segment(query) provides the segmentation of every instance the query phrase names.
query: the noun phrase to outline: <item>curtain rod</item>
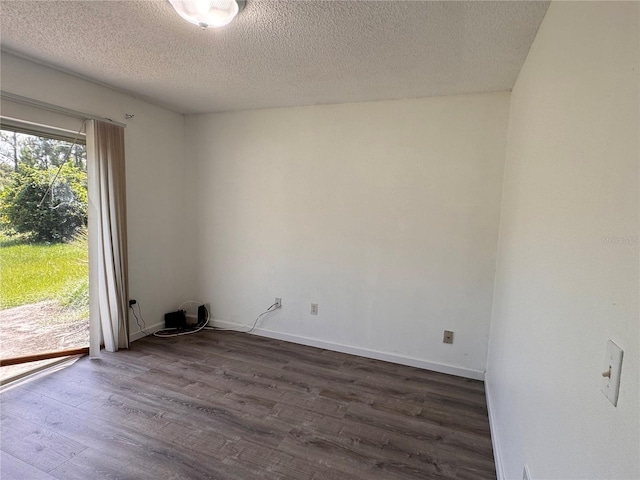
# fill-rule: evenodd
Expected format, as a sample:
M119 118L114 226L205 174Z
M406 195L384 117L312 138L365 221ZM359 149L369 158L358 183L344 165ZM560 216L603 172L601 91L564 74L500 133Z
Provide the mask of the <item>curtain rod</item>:
M126 127L126 124L111 120L111 119L85 113L44 102L1 90L0 93L0 97L21 103L34 106L43 109L59 113L78 118L96 120L108 123L122 127Z

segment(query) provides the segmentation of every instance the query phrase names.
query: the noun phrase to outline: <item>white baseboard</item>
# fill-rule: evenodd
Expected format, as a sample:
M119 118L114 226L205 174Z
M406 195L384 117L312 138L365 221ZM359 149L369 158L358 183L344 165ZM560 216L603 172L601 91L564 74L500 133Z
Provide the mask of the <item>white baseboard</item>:
M344 353L415 367L447 374L478 380L484 380L484 371L476 370L428 361L412 357L351 346L295 335L260 328L256 328L250 333L256 335L324 349ZM234 323L214 319L209 323L217 327L242 330L247 328L246 326Z
M146 334L140 330L136 332L130 333L129 337L130 343L151 334L164 328L164 322L160 322L145 328Z
M485 379L485 393L488 413L492 443L494 455L494 461L496 469L497 480L505 480L504 469L502 460L502 456L499 445L497 427L495 416L495 412L492 407L490 390L488 382Z

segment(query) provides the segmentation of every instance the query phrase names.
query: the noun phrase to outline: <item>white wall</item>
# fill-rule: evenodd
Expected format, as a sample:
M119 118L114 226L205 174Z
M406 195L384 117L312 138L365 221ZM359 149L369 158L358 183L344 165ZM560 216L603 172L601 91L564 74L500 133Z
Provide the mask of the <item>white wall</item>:
M163 322L164 313L176 309L181 302L192 295L190 268L191 249L188 243L192 237L185 232L184 157L184 117L178 114L70 75L24 60L3 52L1 59L1 88L6 91L71 109L109 118L127 124L125 132L128 222L130 296L140 302L147 325ZM130 319L132 336L139 331L134 319ZM125 120L125 113L135 114L134 119Z
M260 333L443 370L483 378L492 298L509 94L501 93L383 102L265 110L186 117L187 155L192 162L191 180L196 202L200 297L211 303L214 317L220 321L249 324L277 297L282 297L284 308L260 321ZM454 345L442 344L443 329L455 330ZM319 304L319 316L309 315L311 301Z
M640 479L639 370L639 267L639 192L638 47L639 3L587 2L552 2L512 93L498 264L487 376L494 439L498 444L505 478L522 479L523 463L528 463L532 479ZM599 390L607 340L614 340L625 350L619 402L616 409Z

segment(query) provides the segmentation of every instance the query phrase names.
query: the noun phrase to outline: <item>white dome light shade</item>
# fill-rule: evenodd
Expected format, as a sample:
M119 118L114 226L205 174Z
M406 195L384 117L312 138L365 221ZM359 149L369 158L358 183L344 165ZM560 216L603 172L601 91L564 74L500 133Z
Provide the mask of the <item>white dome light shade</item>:
M181 17L187 21L203 28L212 27L221 27L230 23L239 11L239 6L236 0L169 0L174 9Z

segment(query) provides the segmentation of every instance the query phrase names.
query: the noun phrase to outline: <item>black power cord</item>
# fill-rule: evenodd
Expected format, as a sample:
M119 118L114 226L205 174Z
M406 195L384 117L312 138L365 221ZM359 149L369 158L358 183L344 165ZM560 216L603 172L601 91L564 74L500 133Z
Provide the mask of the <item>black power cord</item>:
M146 331L146 324L143 317L140 305L135 299L131 299L130 301L129 299L129 307L131 310L136 320L136 322L141 332L148 336L150 333ZM138 317L134 308L136 304L138 305L138 309L140 314L140 320ZM142 325L141 326L140 321L142 321Z

